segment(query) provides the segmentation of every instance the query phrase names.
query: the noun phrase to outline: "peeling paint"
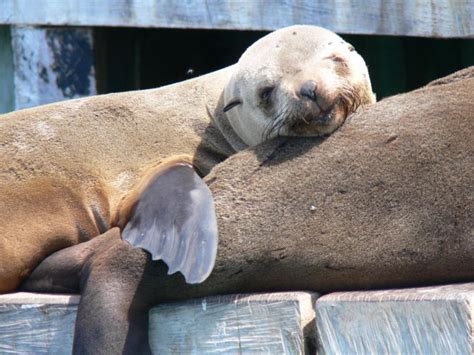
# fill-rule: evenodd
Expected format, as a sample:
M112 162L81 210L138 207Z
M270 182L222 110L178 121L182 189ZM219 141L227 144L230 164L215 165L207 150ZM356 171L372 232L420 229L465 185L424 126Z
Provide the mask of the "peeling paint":
M51 63L52 70L57 74L56 79L56 85L62 92L64 97L71 98L78 96L85 96L91 94L90 89L91 83L90 76L93 71L93 57L92 42L88 33L80 30L68 30L68 31L53 29L48 29L46 32L46 40L53 57L53 63Z
M11 44L13 59L14 94L14 109L21 109L68 99L96 94L93 49L92 30L80 28L48 28L26 27L11 27Z

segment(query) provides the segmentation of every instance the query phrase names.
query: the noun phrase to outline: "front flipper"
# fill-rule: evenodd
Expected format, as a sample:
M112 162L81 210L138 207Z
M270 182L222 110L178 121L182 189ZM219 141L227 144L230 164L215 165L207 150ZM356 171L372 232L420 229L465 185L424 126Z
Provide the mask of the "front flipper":
M190 165L181 163L172 165L161 170L151 177L135 196L128 213L128 221L123 229L122 238L134 246L142 248L150 252L154 260L162 259L168 266L168 275L179 271L183 274L187 283L192 284L203 282L210 274L214 266L217 250L218 235L216 217L211 193L207 186Z

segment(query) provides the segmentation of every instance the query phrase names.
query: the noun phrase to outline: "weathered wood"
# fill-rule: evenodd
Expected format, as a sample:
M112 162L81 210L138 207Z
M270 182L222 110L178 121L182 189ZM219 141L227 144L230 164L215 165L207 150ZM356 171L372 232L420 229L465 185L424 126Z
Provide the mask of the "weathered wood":
M92 49L92 33L91 29L63 28L41 28L12 26L0 32L0 57L2 64L0 71L1 77L5 79L0 88L1 93L6 95L0 100L0 111L5 112L78 97L93 95L97 93L95 85L93 47Z
M211 297L179 303L158 305L150 311L150 340L153 351L160 354L181 353L224 353L228 354L265 353L297 354L304 352L304 341L311 343L314 335L314 304L316 303L316 321L318 342L318 353L356 354L360 353L387 354L395 353L408 354L471 354L474 348L473 340L474 320L474 283L443 286L379 291L334 293L321 297L315 302L316 295L302 292L253 295L238 295ZM69 296L17 293L0 296L0 353L43 353L70 354L72 345L73 325L80 296Z
M0 295L0 354L41 354L45 353L71 355L75 319L80 296L48 295L25 293Z
M211 297L181 303L160 305L150 310L150 345L154 353L159 354L194 353L247 354L305 354L305 346L311 345L314 337L314 314L315 294L297 292L284 293ZM0 353L22 354L27 353L41 353L70 354L72 350L73 333L79 296L51 295L24 293L0 295Z
M121 0L106 1L80 0L3 0L0 11L0 24L39 25L153 27L270 30L294 24L310 24L319 25L340 33L403 35L435 37L474 37L474 2L470 0L351 0L334 0L329 2L325 0L277 1L264 0L254 1L241 0L213 1L192 0L188 1L148 0L137 1Z
M314 331L314 294L294 292L296 293L283 293L252 295L235 295L216 297L176 304L166 304L155 307L150 313L150 332L155 335L149 340L154 353L161 354L171 353L182 354L300 354L309 352L305 348L305 334L306 342L313 343Z
M318 353L326 354L471 354L474 350L473 332L474 328L474 283L444 286L367 292L338 292L322 297L316 302L318 345Z

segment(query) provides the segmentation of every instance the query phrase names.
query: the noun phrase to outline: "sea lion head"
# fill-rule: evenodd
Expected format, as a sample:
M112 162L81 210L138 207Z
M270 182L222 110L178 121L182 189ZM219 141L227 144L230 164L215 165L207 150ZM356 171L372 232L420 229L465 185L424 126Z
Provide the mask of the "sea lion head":
M315 26L297 25L278 30L260 39L247 49L238 62L231 78L224 91L224 112L229 125L246 145L253 146L269 139L279 136L317 136L331 133L345 121L346 117L360 106L375 102L367 67L364 61L351 45L331 31Z

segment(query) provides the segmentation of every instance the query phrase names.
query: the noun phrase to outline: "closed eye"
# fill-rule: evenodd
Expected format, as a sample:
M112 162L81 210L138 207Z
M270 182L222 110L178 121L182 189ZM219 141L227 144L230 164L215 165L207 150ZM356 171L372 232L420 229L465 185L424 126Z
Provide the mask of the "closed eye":
M274 87L270 86L266 87L265 87L260 90L259 95L260 99L265 102L269 100L272 93L274 89Z
M242 104L242 100L239 98L234 98L223 108L223 112L225 113L234 107L238 105Z

